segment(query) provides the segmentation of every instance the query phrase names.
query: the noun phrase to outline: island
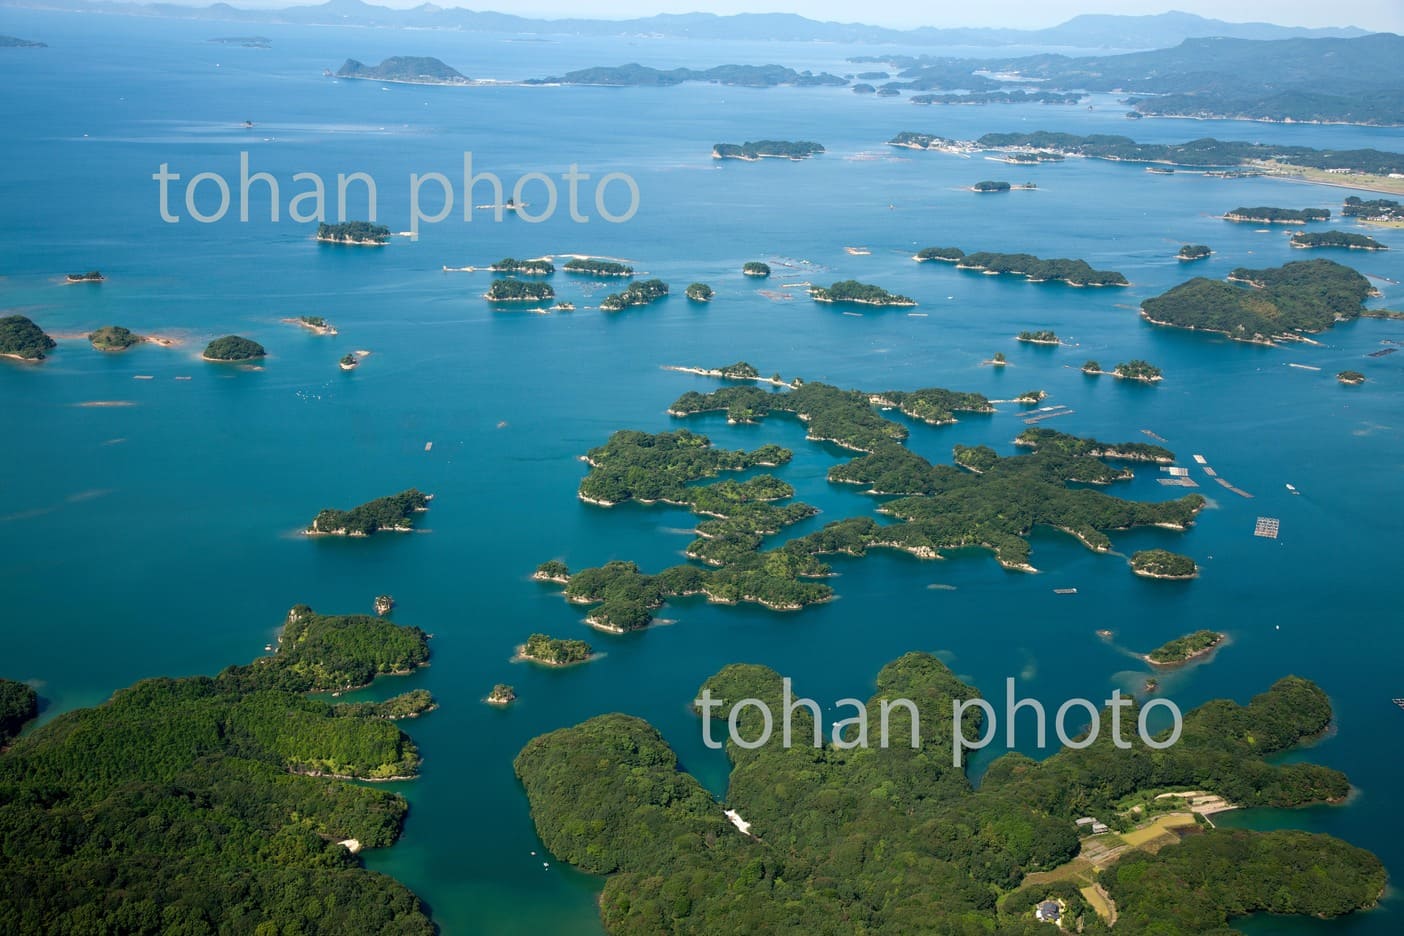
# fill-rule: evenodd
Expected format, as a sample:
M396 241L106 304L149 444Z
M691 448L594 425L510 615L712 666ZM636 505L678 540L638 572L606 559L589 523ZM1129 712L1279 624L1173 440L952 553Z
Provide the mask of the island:
M633 267L623 263L597 258L574 258L563 264L563 269L569 273L585 274L595 276L630 277L634 275Z
M627 307L646 305L668 296L669 286L660 279L651 279L632 283L620 293L610 294L602 299L599 307L602 311L613 312L620 311Z
M566 301L560 301L551 307L552 311L574 311L576 307L573 303Z
M1007 192L1011 190L1011 184L1006 181L998 181L984 180L971 185L970 190L977 193L986 193Z
M1345 370L1340 372L1336 375L1339 382L1343 384L1352 386L1362 384L1366 381L1366 377L1363 373L1352 370Z
M1331 212L1327 209L1289 209L1274 207L1261 206L1257 207L1240 207L1228 212L1224 215L1224 220L1243 223L1270 224L1292 224L1301 225L1311 222L1324 222L1330 219Z
M1404 206L1398 201L1390 199L1380 199L1364 200L1357 196L1349 196L1345 200L1341 210L1342 216L1353 217L1362 222L1380 224L1393 224L1404 223Z
M873 85L865 83L855 83L851 89L852 93L859 94L872 94L876 92L876 88Z
M743 275L759 278L768 278L771 274L771 269L769 265L763 262L755 261L749 261L744 263L742 269Z
M26 316L16 314L0 317L0 356L30 362L41 361L46 357L46 353L56 347L57 342Z
M1033 255L1021 253L966 252L959 247L928 247L918 252L913 258L919 262L938 261L955 263L957 269L977 271L991 275L1010 275L1023 276L1027 281L1037 283L1057 281L1074 287L1101 286L1128 286L1128 280L1120 272L1094 269L1085 260L1061 258L1042 259Z
M353 353L347 353L338 362L341 370L346 371L350 371L359 365L360 359Z
M1141 305L1141 316L1152 324L1218 333L1235 340L1270 345L1280 341L1302 340L1303 335L1322 332L1339 322L1351 321L1364 313L1363 301L1378 292L1361 273L1330 260L1315 259L1289 263L1280 267L1256 270L1239 267L1231 272L1227 282L1198 277L1176 286L1162 295L1146 299Z
M1203 629L1172 640L1145 655L1144 659L1155 667L1171 667L1178 666L1210 653L1226 639L1226 635L1212 630Z
M1001 367L1007 366L1007 359L1003 352L995 352L990 359L982 363L992 366Z
M1188 262L1203 259L1209 257L1213 252L1211 248L1206 245L1198 244L1187 244L1182 246L1177 254L1177 259Z
M87 336L93 348L102 351L123 351L142 343L146 340L143 336L138 335L123 326L109 325L98 329Z
M685 295L688 300L701 303L710 302L714 297L714 291L709 285L698 282L694 282L687 287L685 291Z
M38 696L34 689L29 685L0 677L0 751L13 739L18 736L23 727L38 716Z
M548 283L511 279L495 279L483 297L492 302L551 302L555 297L554 289Z
M149 933L175 925L210 934L237 919L248 932L309 931L308 907L324 908L313 928L428 936L437 931L419 899L397 880L363 868L355 852L392 846L400 836L409 805L400 793L339 778L367 781L409 780L420 772L420 751L395 719L432 709L432 696L419 689L383 703L340 705L323 695L370 683L381 675L412 673L429 659L425 632L360 615L322 615L301 604L288 614L275 653L213 675L144 679L99 705L65 712L16 741L0 758L0 783L6 788L6 840L19 857L6 858L7 883L21 898L26 930ZM120 878L120 895L107 886ZM69 888L62 881L92 882Z
M1017 446L1054 452L1071 457L1087 457L1117 461L1146 462L1163 465L1174 463L1174 453L1162 446L1138 442L1106 443L1090 437L1081 437L1046 428L1034 427L1024 430L1013 442Z
M1021 332L1016 336L1016 340L1026 343L1048 345L1060 345L1061 341L1055 332L1051 330L1044 330L1030 331L1026 330Z
M411 488L397 494L379 498L360 505L350 510L326 509L319 512L305 532L309 536L326 535L360 537L369 536L379 531L411 532L418 514L428 510L432 496Z
M1184 580L1196 578L1199 573L1198 565L1189 557L1161 549L1135 551L1130 560L1133 572L1139 576L1151 578Z
M94 270L81 273L72 273L66 274L66 282L71 283L100 283L105 281L105 277L100 271Z
M489 268L493 273L539 276L553 275L555 267L551 260L543 258L520 260L505 258L493 264Z
M1367 235L1340 231L1328 231L1316 233L1308 233L1304 232L1294 233L1290 239L1290 245L1295 248L1321 248L1328 247L1377 251L1389 250L1388 246Z
M755 161L765 158L782 158L797 161L825 152L824 145L811 141L796 141L763 140L754 142L748 141L742 144L716 143L712 150L712 159L735 159L745 161Z
M918 305L916 301L906 296L890 293L877 285L865 284L851 279L836 282L827 287L809 287L810 296L815 302L824 303L863 304L861 305L911 307Z
M0 35L0 48L47 48L46 43L24 39L7 35Z
M265 357L267 353L263 346L252 340L236 335L229 335L210 341L202 354L202 360L225 363L248 361Z
M323 243L358 246L383 246L387 244L390 236L390 230L387 226L361 221L351 221L332 224L319 223L315 237L316 240Z
M569 570L567 564L560 560L549 560L539 565L532 575L533 580L561 584L567 584L569 580Z
M594 651L589 644L581 640L552 638L543 634L535 633L530 636L520 649L519 654L522 659L551 666L566 666L586 662L592 658Z
M655 727L635 716L609 712L528 740L514 761L538 836L556 858L606 880L598 902L601 927L612 936L659 931L660 920L689 933L829 933L861 917L865 933L1107 932L1114 912L1118 931L1176 934L1228 932L1230 919L1260 912L1334 918L1375 906L1384 894L1388 877L1380 859L1331 835L1290 830L1261 831L1211 826L1187 810L1135 811L1162 791L1201 790L1241 807L1338 803L1351 789L1339 770L1277 757L1322 733L1333 718L1327 693L1306 679L1286 676L1245 704L1221 698L1185 713L1181 740L1162 751L1149 751L1131 730L1114 739L1107 726L1083 749L1064 748L1039 761L1013 751L991 761L977 787L960 763L952 764L950 721L911 717L896 700L917 700L921 713L955 710L978 693L930 653L912 652L882 666L867 699L839 705L840 723L818 723L803 704L793 710L793 743L752 743L764 733L761 711L784 712L787 698L818 694L797 684L787 697L781 674L766 666L734 663L676 694L708 721L700 727L724 746L732 770L721 802L691 773ZM1084 845L1078 818L1099 816L1125 837ZM1034 907L1054 898L1062 911L1058 929L1034 923ZM992 728L972 711L961 730L968 739ZM889 745L880 749L880 712L890 712ZM747 749L727 740L729 711ZM1093 854L1099 855L1096 891L1086 880Z
M383 616L387 615L393 610L395 603L393 596L387 595L379 595L375 597L373 604L373 610L377 616Z
M245 36L243 37L219 37L208 39L207 42L215 44L253 48L266 49L271 48L272 41L269 37L255 36Z
M294 319L284 319L290 324L295 324L319 336L334 336L338 334L337 329L324 317L316 315L301 315Z
M1117 364L1110 375L1122 379L1152 383L1161 381L1163 377L1161 370L1157 367L1143 360L1137 359Z
M499 683L494 685L491 691L485 700L489 704L504 706L514 702L517 698L514 687L507 684Z
M361 79L397 83L441 85L465 85L474 84L471 80L437 58L414 56L396 56L384 59L379 65L369 66L353 59L347 59L336 73L337 78Z
M671 87L687 82L703 82L752 88L846 86L847 79L824 72L800 71L774 64L762 65L730 64L701 69L683 67L663 69L632 63L613 67L593 67L571 71L561 76L526 80L525 85L575 84L584 85L654 87Z
M1021 88L1009 91L980 91L960 93L925 94L915 95L910 98L911 103L922 105L977 105L1029 103L1070 105L1079 103L1087 95L1077 92L1025 91Z

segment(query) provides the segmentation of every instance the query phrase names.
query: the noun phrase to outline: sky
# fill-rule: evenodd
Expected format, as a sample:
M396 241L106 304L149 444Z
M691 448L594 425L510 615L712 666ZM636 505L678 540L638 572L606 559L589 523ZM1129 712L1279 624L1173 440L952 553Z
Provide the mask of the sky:
M1035 29L1055 25L1081 13L1146 14L1175 9L1234 22L1257 21L1306 26L1356 26L1377 31L1404 32L1404 0L1235 0L998 0L997 4L900 0L869 0L857 5L847 0L611 0L434 0L441 6L463 6L473 9L509 12L524 16L617 19L661 13L710 12L721 14L745 12L792 12L815 19L865 23L900 28L923 26L1005 26ZM234 6L280 7L324 0L230 0ZM425 0L367 0L380 5L402 8L420 5ZM211 0L184 0L202 6Z

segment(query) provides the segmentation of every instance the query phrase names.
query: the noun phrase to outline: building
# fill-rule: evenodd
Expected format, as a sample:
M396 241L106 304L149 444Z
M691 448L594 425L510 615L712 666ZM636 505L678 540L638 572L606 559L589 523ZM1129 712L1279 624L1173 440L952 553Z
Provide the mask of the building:
M1035 915L1037 920L1043 922L1059 924L1062 908L1058 902L1053 900L1047 900L1036 906Z

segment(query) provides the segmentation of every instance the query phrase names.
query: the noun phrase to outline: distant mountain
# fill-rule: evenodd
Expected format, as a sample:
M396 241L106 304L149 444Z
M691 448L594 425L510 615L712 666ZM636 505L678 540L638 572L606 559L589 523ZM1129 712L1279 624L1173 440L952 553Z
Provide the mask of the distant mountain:
M46 43L27 40L7 35L0 35L0 48L42 48L46 47Z
M396 56L384 60L377 66L369 66L349 58L336 73L336 77L425 84L468 84L471 80L437 58Z
M223 2L200 8L166 3L134 4L96 0L0 0L0 6L237 22L450 29L544 35L563 34L607 36L636 35L688 38L914 44L936 46L1053 46L1084 49L1152 49L1173 46L1188 38L1223 37L1246 39L1347 38L1367 34L1355 27L1314 29L1259 23L1231 23L1179 12L1140 16L1084 15L1047 29L977 28L952 29L928 27L900 30L855 23L821 22L790 13L752 13L722 16L704 13L670 14L623 20L577 19L543 20L507 14L425 4L402 11L354 0L330 0L322 4L274 9L242 9Z

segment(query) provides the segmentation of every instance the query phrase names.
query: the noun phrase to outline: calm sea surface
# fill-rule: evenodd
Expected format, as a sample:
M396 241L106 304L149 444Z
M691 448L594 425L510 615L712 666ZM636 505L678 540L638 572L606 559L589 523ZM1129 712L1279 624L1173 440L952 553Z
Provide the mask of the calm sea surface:
M1028 169L883 146L901 129L955 136L1045 128L1175 142L1200 136L1404 151L1404 130L1127 119L1109 96L1093 107L922 108L833 89L430 88L325 79L346 58L436 55L470 76L520 80L595 64L710 65L742 61L851 72L843 58L875 50L831 45L558 39L68 16L3 11L0 32L48 41L48 50L0 49L4 141L0 177L0 306L65 337L109 323L185 339L181 347L105 355L70 337L39 367L0 361L0 674L36 684L51 714L96 702L143 676L212 672L260 653L294 602L329 612L366 612L378 592L397 597L396 619L434 633L432 668L376 687L375 696L427 687L443 707L408 727L426 758L422 779L400 786L414 806L401 843L366 860L422 894L447 933L595 933L597 881L542 857L510 760L531 736L613 710L649 718L710 789L725 790L726 761L703 746L688 704L701 680L731 661L769 664L820 701L867 695L882 664L913 648L941 653L964 679L997 696L1007 675L1048 704L1138 687L1147 673L1130 655L1200 626L1226 630L1233 642L1209 662L1162 679L1164 694L1187 708L1213 697L1249 698L1289 672L1317 680L1334 699L1337 727L1302 756L1347 771L1359 791L1347 806L1225 816L1228 824L1327 831L1378 852L1396 875L1404 868L1404 822L1398 808L1404 722L1398 594L1404 355L1366 358L1404 325L1364 320L1327 332L1320 347L1260 348L1145 325L1135 307L1191 274L1172 257L1184 241L1215 247L1198 274L1302 259L1283 234L1214 219L1234 205L1339 206L1343 190L1268 180L1229 181L1079 160ZM531 569L553 556L579 567L627 557L654 571L678 560L694 518L669 508L594 509L576 500L580 454L618 428L667 429L672 399L713 382L659 369L668 364L722 365L740 358L771 371L873 390L942 386L1003 398L1038 387L1076 412L1042 425L1118 441L1159 433L1187 465L1195 452L1254 499L1239 498L1195 472L1213 505L1187 535L1155 530L1112 535L1119 554L1158 545L1192 554L1204 571L1193 584L1144 581L1054 531L1033 534L1035 576L1005 572L981 552L933 563L890 554L834 562L839 601L793 614L674 601L660 615L677 623L621 638L596 633ZM380 250L321 247L285 215L295 173L359 172L377 179L380 221L407 230L410 172L446 172L457 189L453 216ZM503 258L580 252L624 258L673 284L672 299L610 317L589 308L609 289L558 273L552 283L580 311L546 316L491 311L480 297L488 276L441 270ZM790 445L797 457L776 473L824 513L793 532L873 509L872 498L824 481L843 451L809 442L792 419L739 428L712 416L685 423L724 446ZM580 167L586 225L570 222L564 203L550 222L461 220L463 152L505 180ZM162 224L151 174L168 162L181 216L185 179L206 170L238 181L240 150L282 185L283 223L269 223L264 189L256 189L249 222ZM1129 290L1082 290L979 276L908 259L931 244L1074 257L1127 274ZM314 542L296 534L322 506L350 506L413 485L437 495L422 535ZM768 300L760 289L854 277L917 297L923 317ZM912 449L948 461L952 445L985 443L1007 453L1023 422L1008 405L947 428L912 427ZM591 639L604 659L560 673L511 664L512 649L533 631ZM820 140L829 152L811 161L713 165L711 144L765 138ZM1385 305L1404 308L1404 231L1377 231L1393 253L1336 256L1377 279ZM1381 910L1332 924L1248 920L1253 932L1398 933L1404 910L1393 897ZM593 207L594 179L628 172L639 184L639 211L627 224L605 224ZM271 354L259 372L201 363L203 343L227 332L256 338ZM1165 369L1158 387L1084 378L1075 367L1143 357ZM1038 191L979 197L961 189L985 177L1037 182ZM1176 496L1145 468L1117 493L1146 500ZM738 274L748 259L801 263L762 285ZM1078 347L1050 349L1015 344L1018 330L1048 327ZM341 334L322 338L279 321L303 313L330 317ZM522 701L503 712L479 702L495 681L515 684ZM269 50L210 45L210 36L270 35ZM62 285L63 273L96 267L109 276L101 287ZM680 294L695 279L717 289L713 304L690 306ZM354 373L339 372L336 359L353 349L373 352ZM1277 541L1252 536L1257 516L1281 518ZM1344 367L1365 371L1368 384L1344 389L1332 376ZM1011 359L1004 371L979 366L996 350ZM616 213L628 202L620 185L605 204Z

